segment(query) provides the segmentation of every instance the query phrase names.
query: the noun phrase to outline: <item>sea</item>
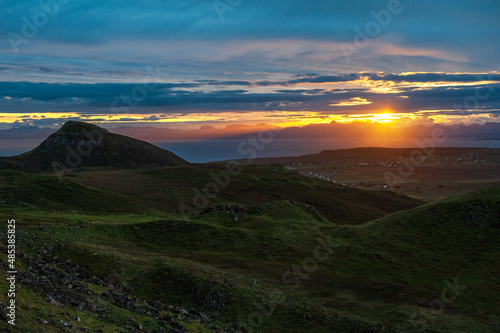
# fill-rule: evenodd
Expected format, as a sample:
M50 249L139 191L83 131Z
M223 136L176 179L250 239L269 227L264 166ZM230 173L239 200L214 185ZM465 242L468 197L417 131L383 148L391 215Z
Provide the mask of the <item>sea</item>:
M315 154L325 150L354 148L359 147L373 147L406 148L419 147L415 139L373 138L362 139L358 138L304 138L300 139L292 138L288 139L279 138L271 141L253 143L245 140L221 139L216 139L196 141L185 141L151 142L159 147L169 150L186 160L193 163L202 163L254 157L258 158L267 157L299 156L309 154ZM12 156L26 152L36 147L43 140L0 140L0 156ZM447 139L444 143L437 145L443 147L471 147L500 148L500 140Z

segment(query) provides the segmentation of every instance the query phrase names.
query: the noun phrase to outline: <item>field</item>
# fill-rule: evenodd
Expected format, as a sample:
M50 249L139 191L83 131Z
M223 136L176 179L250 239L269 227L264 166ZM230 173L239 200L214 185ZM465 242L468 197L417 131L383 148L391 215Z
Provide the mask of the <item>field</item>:
M18 313L16 332L126 332L131 331L170 332L419 332L494 332L500 329L499 282L500 188L484 189L427 204L417 199L378 188L368 191L302 175L277 164L245 166L201 206L190 216L183 215L179 205L184 204L195 207L194 198L207 184L227 169L226 163L130 170L86 168L66 174L62 181L53 175L0 171L2 220L17 219ZM6 266L2 261L0 302L6 304ZM358 177L368 168L354 168Z
M393 190L400 193L429 202L456 194L463 193L483 188L500 185L500 149L478 148L437 148L430 150L410 148L400 149L370 148L329 150L316 154L293 157L275 158L264 158L252 160L252 164L263 165L277 163L283 165L289 170L298 172L304 176L321 179L345 186L370 190Z

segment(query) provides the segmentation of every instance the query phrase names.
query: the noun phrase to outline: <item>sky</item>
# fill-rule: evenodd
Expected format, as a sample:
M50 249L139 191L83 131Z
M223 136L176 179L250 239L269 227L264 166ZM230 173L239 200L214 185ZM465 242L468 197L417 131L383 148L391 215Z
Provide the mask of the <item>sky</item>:
M90 121L108 126L167 126L171 128L198 128L206 125L222 127L233 124L265 124L284 127L320 123L361 121L382 123L413 124L481 124L500 121L500 20L500 2L496 0L473 1L397 0L306 1L290 0L140 1L118 0L95 1L75 0L3 0L0 4L0 129L34 126L55 128L68 120Z

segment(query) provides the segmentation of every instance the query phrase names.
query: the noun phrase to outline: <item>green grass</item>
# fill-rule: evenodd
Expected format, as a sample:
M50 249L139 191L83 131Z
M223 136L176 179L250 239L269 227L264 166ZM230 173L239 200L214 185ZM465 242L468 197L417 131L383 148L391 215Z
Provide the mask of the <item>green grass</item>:
M196 183L203 183L214 166L191 171L193 178L179 179L187 167L166 168L153 171L135 171L130 175L144 181L144 188L136 187L137 197L110 185L106 191L91 184L100 176L92 172L77 174L68 184L54 185L50 176L4 173L2 187L14 194L14 201L3 201L0 212L0 219L15 218L18 223L18 243L22 252L32 256L43 244L53 244L53 255L79 264L85 271L102 278L113 277L134 289L135 295L149 301L155 300L219 315L214 324L226 329L236 320L243 324L262 315L262 324L253 326L256 332L366 332L370 329L380 332L417 332L408 320L414 312L426 320L429 332L494 332L500 321L499 303L500 249L497 244L500 234L500 188L492 188L417 207L414 201L385 192L379 193L348 189L286 173L278 168L250 167L249 171L235 178L223 195L211 204L240 205L257 208L249 214L239 214L237 220L225 211L206 212L185 221L175 209L148 204L157 192L147 194L148 182L155 178L157 188L168 195L177 196L164 189L176 187L188 189ZM58 321L80 317L87 327L112 332L130 317L150 331L160 328L151 318L108 304L110 310L104 322L98 322L93 314L68 306L60 310L30 288L21 285L19 319L23 331L38 331L37 316L49 320L46 332L59 330ZM429 304L440 297L446 281L455 280L468 287L438 315L428 312ZM316 265L313 260L319 239L329 238L334 246L331 253ZM182 323L191 332L203 332L209 329L187 319ZM0 275L1 303L5 300L6 277ZM27 195L31 191L45 197L42 203ZM123 174L113 172L106 176L111 183ZM96 294L105 291L103 286L88 285ZM101 203L105 200L117 200L117 206L109 207ZM283 281L282 274L295 267L295 273ZM80 194L90 195L86 199L76 200ZM385 200L394 200L391 204L377 205ZM318 214L309 209L310 204L318 209ZM14 177L15 182L7 182L8 177ZM78 183L87 179L87 185Z
M62 179L52 176L37 174L31 174L15 171L10 171L0 170L0 188L2 188L2 194L0 198L0 205L30 208L34 208L42 210L58 210L89 211L94 213L105 212L141 212L141 208L129 200L125 196L74 182L68 179Z

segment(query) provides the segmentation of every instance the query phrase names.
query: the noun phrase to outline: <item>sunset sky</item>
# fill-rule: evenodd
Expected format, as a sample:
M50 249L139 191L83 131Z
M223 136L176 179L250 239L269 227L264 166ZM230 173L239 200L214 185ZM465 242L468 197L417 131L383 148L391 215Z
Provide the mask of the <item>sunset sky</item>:
M228 0L204 1L129 1L121 0L91 1L61 0L23 1L5 0L0 3L0 129L27 126L57 127L67 120L80 120L119 125L160 125L175 128L196 128L203 125L224 126L231 124L266 124L284 126L318 123L364 121L405 124L457 123L476 124L499 122L500 106L500 20L500 1L410 1L363 1Z

